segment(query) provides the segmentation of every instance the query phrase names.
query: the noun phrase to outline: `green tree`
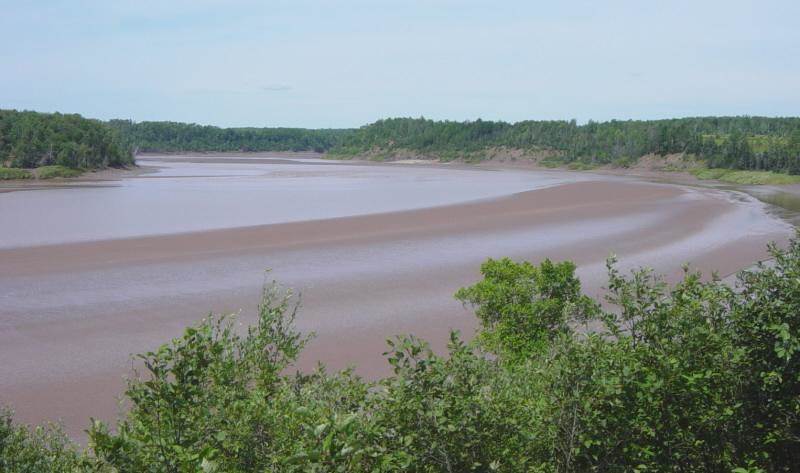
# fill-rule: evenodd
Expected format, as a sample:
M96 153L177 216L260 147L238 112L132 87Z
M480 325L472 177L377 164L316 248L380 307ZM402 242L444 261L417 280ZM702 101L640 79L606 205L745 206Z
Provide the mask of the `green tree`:
M454 296L459 300L474 307L483 327L479 338L489 350L517 354L521 356L540 351L545 344L562 333L570 332L570 323L587 320L598 311L597 305L589 298L581 294L581 285L575 274L575 265L570 262L554 263L547 259L538 266L525 262L517 263L507 258L497 260L490 259L481 265L483 280L472 286L460 289Z

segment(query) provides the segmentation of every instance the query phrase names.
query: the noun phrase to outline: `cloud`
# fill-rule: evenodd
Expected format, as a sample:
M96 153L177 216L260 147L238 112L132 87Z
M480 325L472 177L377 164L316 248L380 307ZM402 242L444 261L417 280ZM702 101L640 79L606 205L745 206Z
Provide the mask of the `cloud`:
M291 90L292 88L291 86L284 84L269 84L260 87L262 91L269 92L282 92Z
M222 94L231 95L241 95L246 94L246 92L239 90L224 89L202 88L196 88L192 89L188 89L185 91L192 94L211 95L218 95Z
M202 88L197 88L189 89L186 91L193 94L214 95L252 95L254 88L251 86L246 85L239 89ZM256 89L266 92L283 92L291 90L291 86L283 84L270 84L261 86Z

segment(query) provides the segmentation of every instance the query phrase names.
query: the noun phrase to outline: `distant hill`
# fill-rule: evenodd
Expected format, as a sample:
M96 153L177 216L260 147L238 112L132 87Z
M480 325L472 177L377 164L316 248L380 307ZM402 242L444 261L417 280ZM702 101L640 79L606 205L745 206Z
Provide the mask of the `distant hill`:
M52 165L61 165L66 167L91 169L107 167L117 167L133 164L133 158L129 150L117 137L111 129L98 120L86 119L77 114L41 113L28 111L0 110L0 165L8 167L27 168Z

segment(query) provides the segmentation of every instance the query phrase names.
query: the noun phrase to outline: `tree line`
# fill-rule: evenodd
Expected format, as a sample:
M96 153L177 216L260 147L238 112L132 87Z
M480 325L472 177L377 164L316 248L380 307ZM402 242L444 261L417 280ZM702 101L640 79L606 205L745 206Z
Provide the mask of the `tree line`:
M226 128L174 122L134 122L130 120L112 120L106 123L119 134L125 144L135 151L144 152L180 152L191 151L200 152L215 151L220 152L229 151L238 152L275 151L309 151L324 152L338 143L347 130L287 128Z
M407 150L438 159L481 159L484 151L494 148L511 148L534 152L547 151L554 153L561 162L578 162L592 165L634 161L643 155L684 153L701 159L711 167L751 170L765 170L800 174L800 118L734 117L702 117L647 121L637 120L578 123L574 121L525 121L514 123L478 120L463 122L408 118L384 119L357 129L243 128L226 128L174 122L136 122L129 120L95 121L72 115L0 110L0 159L6 167L33 167L51 164L88 168L125 165L132 162L131 155L137 152L272 151L306 151L327 152L333 157L348 157L378 153L391 157L395 153Z
M120 140L110 128L100 121L87 119L76 114L42 113L28 111L0 110L0 165L7 167L28 168L52 165L59 165L71 168L92 168L117 167L133 164L133 158L129 150Z
M608 261L607 308L582 293L573 263L544 261L539 264L490 259L481 266L482 280L458 291L455 297L474 309L481 326L472 343L452 332L447 355L434 354L423 340L407 335L389 341L386 356L394 374L376 382L365 381L349 370L330 374L323 366L311 373L292 373L292 366L308 340L293 328L297 299L273 285L266 288L257 323L242 333L231 318L210 316L158 350L140 355L144 371L130 380L125 393L127 410L113 427L97 420L88 425L89 447L81 453L57 429L41 427L32 431L13 423L10 411L0 412L0 470L7 472L263 472L626 472L794 472L800 461L800 240L793 240L787 249L770 248L775 264L740 273L736 287L689 272L672 288L647 269L621 274L613 259Z
M589 164L605 164L620 160L633 160L648 154L686 153L700 158L713 167L800 173L800 118L741 117L703 117L645 121L632 120L624 121L590 122L578 125L575 121L525 121L513 123L477 120L468 122L438 121L421 118L399 118L380 120L343 136L342 142L331 149L331 153L349 156L377 150L390 154L395 150L409 150L444 159L462 158L489 148L505 147L533 151L548 150L557 152L561 160L568 162L577 161Z

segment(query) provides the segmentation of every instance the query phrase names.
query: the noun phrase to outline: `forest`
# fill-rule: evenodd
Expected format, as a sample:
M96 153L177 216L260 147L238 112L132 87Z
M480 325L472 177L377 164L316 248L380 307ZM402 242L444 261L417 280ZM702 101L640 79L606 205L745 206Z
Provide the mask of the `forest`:
M794 472L800 464L800 240L795 238L787 248L770 247L775 262L740 273L735 286L687 270L681 282L671 287L647 269L621 273L613 258L608 260L607 307L583 294L573 263L544 261L534 264L503 259L486 261L481 268L483 279L458 291L455 297L474 310L481 327L471 342L452 332L447 353L434 353L424 341L407 334L388 341L385 356L394 374L378 381L366 381L350 371L328 372L322 365L315 372L297 373L293 364L310 339L293 328L298 298L274 284L265 288L257 322L246 330L237 330L234 316L209 316L157 350L137 356L142 371L129 380L124 400L129 408L114 425L87 419L88 446L81 451L53 425L31 429L14 423L11 410L0 410L0 471L7 472L431 472Z
M129 149L121 143L115 133L102 122L84 118L76 114L51 114L26 111L0 110L0 166L19 168L32 168L55 165L70 168L94 169L99 168L124 166L133 164L133 157Z
M336 144L347 130L325 129L318 130L295 128L223 128L174 122L134 122L130 120L111 120L106 124L118 133L124 143L135 152L180 152L184 151L209 152L235 151L240 152L275 151L309 151L324 152Z
M131 120L98 121L70 115L0 110L0 161L7 167L28 168L55 164L73 168L93 168L128 165L137 152L193 152L316 151L334 158L370 157L390 159L399 153L412 152L431 159L471 161L485 159L487 150L500 148L517 149L531 152L546 151L556 163L608 164L625 166L645 155L685 154L700 159L710 168L773 171L800 175L800 118L734 117L703 117L645 121L635 120L579 123L572 121L525 121L514 123L478 120L463 122L408 118L383 119L357 129L225 128L173 122L135 122Z
M683 153L696 156L712 167L752 170L770 170L795 174L800 173L800 118L741 117L706 117L645 121L624 121L590 122L578 125L575 121L525 121L513 123L477 120L469 122L440 121L406 118L385 119L360 128L351 134L344 135L342 142L330 150L331 154L346 157L376 151L390 157L395 150L408 150L439 159L481 159L481 150L502 147L532 151L556 151L561 162L579 162L590 164L626 163L648 154L661 155Z

